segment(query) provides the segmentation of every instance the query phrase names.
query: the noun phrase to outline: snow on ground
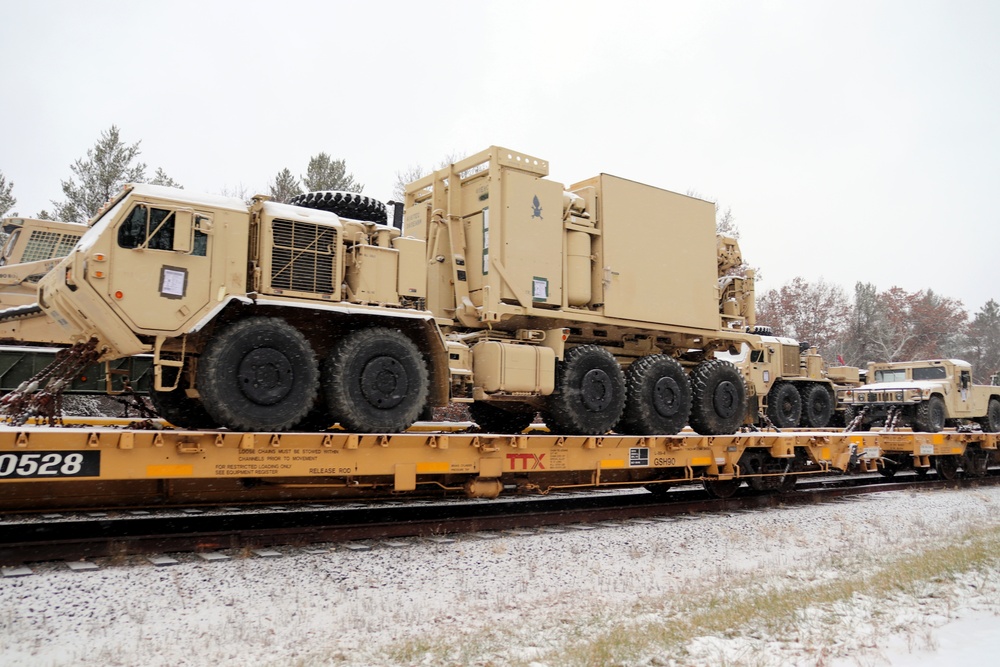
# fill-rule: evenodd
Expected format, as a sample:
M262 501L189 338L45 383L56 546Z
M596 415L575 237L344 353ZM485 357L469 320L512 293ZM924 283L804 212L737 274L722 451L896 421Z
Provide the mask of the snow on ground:
M1000 566L992 555L1000 541L1000 488L879 494L827 504L572 529L458 537L455 541L405 540L402 547L374 543L369 551L355 551L342 544L314 554L288 546L277 559L233 551L229 560L208 562L192 554L175 555L180 564L158 568L143 558L101 559L97 570L76 572L59 563L38 564L33 576L0 579L0 665L339 665L462 665L550 667L569 665L802 665L911 667L957 663L990 664L1000 647L991 629L1000 613Z

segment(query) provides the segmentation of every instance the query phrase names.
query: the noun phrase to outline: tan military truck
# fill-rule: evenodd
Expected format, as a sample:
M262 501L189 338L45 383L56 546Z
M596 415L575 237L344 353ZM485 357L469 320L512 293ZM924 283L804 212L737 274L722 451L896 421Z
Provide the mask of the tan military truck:
M936 432L961 420L977 422L986 432L1000 432L1000 387L989 385L973 385L971 365L965 361L948 359L904 362L874 363L868 365L869 384L841 392L840 399L847 407L852 418L860 414L861 428L865 428L876 422L884 421L896 412L902 424L909 424L915 431Z
M151 397L165 418L178 425L264 432L329 426L333 421L354 432L391 432L406 428L428 407L468 401L480 426L493 431L520 431L540 409L551 429L568 433L675 433L688 423L705 435L736 432L746 411L745 383L735 367L711 354L747 340L741 308L720 302L712 203L604 174L568 187L549 179L546 161L495 146L408 185L403 230L387 225L383 204L359 195L313 192L286 206L258 196L250 207L239 200L147 185L129 186L109 204L67 258L39 283L39 307L77 343L95 340L103 359L152 353L156 385Z
M824 428L838 421L837 391L845 387L858 384L858 369L844 366L827 367L816 348L790 338L756 334L750 341L743 343L736 353L717 352L716 356L729 361L741 370L748 388L748 421L759 426L767 422L778 428ZM754 331L759 334L767 329L755 326Z

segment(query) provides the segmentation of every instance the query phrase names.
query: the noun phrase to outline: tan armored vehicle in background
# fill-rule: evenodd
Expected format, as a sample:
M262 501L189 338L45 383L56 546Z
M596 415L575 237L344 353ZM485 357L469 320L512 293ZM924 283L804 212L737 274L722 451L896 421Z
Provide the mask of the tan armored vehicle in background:
M972 384L972 367L965 361L943 359L869 364L868 371L869 384L841 392L840 400L847 406L850 416L860 416L862 429L876 422L897 417L917 431L937 432L959 420L976 421L986 432L1000 432L1000 386Z
M258 196L249 208L240 200L148 185L128 186L95 220L74 251L39 283L39 306L78 344L94 339L104 360L151 352L155 371L154 403L166 419L181 426L257 431L323 428L336 421L352 432L391 432L404 429L429 407L468 401L477 421L487 430L519 432L539 409L552 430L568 433L677 433L688 421L701 434L735 433L746 413L745 386L735 366L712 355L747 341L745 307L720 295L713 204L605 174L567 187L549 179L546 161L496 146L409 185L403 230L387 225L384 206L364 196L339 193L310 193L285 206Z
M37 281L71 251L88 227L80 224L25 218L7 218L0 221L0 226L8 236L0 251L0 308L31 304L37 301Z

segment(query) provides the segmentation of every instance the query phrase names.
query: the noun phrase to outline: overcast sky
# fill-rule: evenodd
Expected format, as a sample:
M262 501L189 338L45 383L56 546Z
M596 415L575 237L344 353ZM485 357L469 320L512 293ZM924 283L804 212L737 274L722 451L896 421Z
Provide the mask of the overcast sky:
M987 1L913 2L734 2L670 1L340 2L5 0L0 21L0 170L13 183L18 213L32 216L61 197L60 182L112 124L127 142L139 141L150 174L158 167L192 191L263 191L281 168L303 175L310 156L323 151L342 159L368 194L388 200L398 172L497 144L549 160L552 178L567 184L604 172L682 192L695 191L733 210L745 258L762 270L761 290L778 287L795 276L836 282L852 292L856 280L960 298L971 313L998 294L1000 231L995 196L1000 170L1000 3ZM673 249L662 249L666 268Z

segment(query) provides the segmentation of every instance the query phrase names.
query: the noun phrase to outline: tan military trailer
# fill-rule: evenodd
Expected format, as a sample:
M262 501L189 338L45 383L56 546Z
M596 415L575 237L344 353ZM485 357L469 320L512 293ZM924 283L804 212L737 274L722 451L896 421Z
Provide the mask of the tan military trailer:
M732 362L743 374L749 391L748 408L748 421L756 425L769 424L779 428L824 428L833 424L838 414L837 391L847 386L858 384L858 369L851 367L827 367L816 348L791 338L768 335L755 335L750 341L743 343L736 353L717 352L715 356ZM765 328L756 326L753 331L762 332Z
M972 367L967 361L949 359L901 362L873 363L868 365L868 384L841 392L841 400L847 407L852 418L860 415L861 428L889 419L910 425L915 431L936 432L961 420L977 422L986 432L1000 432L1000 387L989 385L973 385L972 380Z
M351 432L402 431L430 407L466 401L485 430L520 431L539 409L556 432L596 434L615 429L630 433L675 433L688 423L705 435L736 432L746 410L745 387L737 368L711 354L746 340L744 317L720 300L713 204L605 174L567 187L548 179L545 161L495 146L408 186L403 230L386 224L385 206L367 197L342 193L309 193L286 206L258 196L249 207L239 200L147 185L129 186L106 207L69 256L39 283L39 306L77 344L95 340L103 359L152 353L156 385L151 398L163 416L179 426L261 431L325 428L335 421Z

